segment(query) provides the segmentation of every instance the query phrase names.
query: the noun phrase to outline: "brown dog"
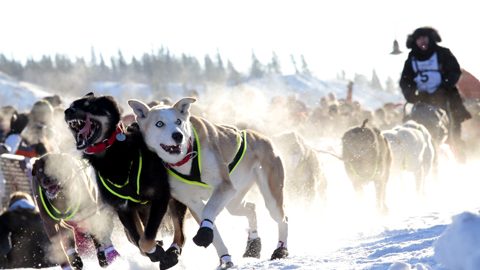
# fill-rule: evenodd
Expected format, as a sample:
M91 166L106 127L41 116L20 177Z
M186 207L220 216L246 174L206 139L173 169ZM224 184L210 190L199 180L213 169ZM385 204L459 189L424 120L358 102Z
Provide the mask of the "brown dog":
M106 211L98 197L96 188L85 170L85 165L73 157L65 154L46 154L35 161L32 171L32 186L36 203L39 207L40 215L43 221L46 232L54 246L53 260L60 264L64 269L82 269L83 264L79 254L90 251L95 247L100 267L105 267L112 263L119 255L113 246L110 237L113 229L112 222L112 214Z
M374 181L377 200L377 206L380 212L385 213L388 211L385 201L386 187L388 181L392 160L390 148L386 140L378 129L366 127L367 118L360 127L354 127L345 132L342 138L343 153L342 153L344 164L347 174L351 180L355 191L361 191L364 185L370 181Z

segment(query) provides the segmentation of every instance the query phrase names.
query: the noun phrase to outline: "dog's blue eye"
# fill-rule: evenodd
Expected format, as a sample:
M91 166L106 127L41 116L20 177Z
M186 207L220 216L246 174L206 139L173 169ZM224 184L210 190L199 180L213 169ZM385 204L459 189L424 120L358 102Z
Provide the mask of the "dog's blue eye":
M177 119L175 123L177 125L181 125L181 123L182 123L180 119Z
M160 127L159 128L164 126L164 122L160 121L158 121L157 123L156 121L156 125L155 123L156 127Z

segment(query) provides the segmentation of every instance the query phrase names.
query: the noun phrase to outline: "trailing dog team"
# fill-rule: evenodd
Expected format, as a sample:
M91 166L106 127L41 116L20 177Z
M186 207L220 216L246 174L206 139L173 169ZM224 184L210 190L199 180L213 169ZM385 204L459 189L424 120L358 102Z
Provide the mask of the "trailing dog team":
M146 256L153 262L159 262L160 269L167 269L177 264L185 242L183 227L187 207L200 226L192 240L196 245L206 247L213 243L220 260L220 269L226 269L234 266L230 253L215 222L218 215L225 208L233 215L246 217L249 225L247 242L244 257L260 257L262 243L257 231L256 205L243 199L253 185L257 185L271 216L277 224L278 234L277 246L270 258L281 259L288 256L288 220L284 208L285 173L282 159L277 155L272 141L260 133L250 130L239 130L235 127L215 124L190 112L194 98L183 98L172 105L159 105L151 107L139 100L131 99L128 103L134 113L136 122L126 127L122 124L118 105L111 96L97 96L90 93L71 103L64 113L65 120L73 136L76 148L94 171L94 183L103 203L115 212L125 229L127 238ZM377 201L380 212L386 212L385 189L392 164L392 157L399 157L389 133L366 127L366 120L362 125L346 132L342 138L345 169L357 190L369 180L373 180L377 189ZM63 208L71 210L53 192L72 192L62 184L76 178L65 175L52 175L47 168L48 159L58 158L57 154L48 154L38 159L32 174L35 196L38 205L45 205L48 200L55 209L58 202ZM109 238L111 231L103 235L96 234L93 228L87 226L81 230L91 235L97 248L100 266L108 266L118 255ZM174 228L173 243L165 250L162 242L156 240L157 231L168 209ZM52 215L49 207L44 207L42 215L47 227L59 227L62 231L73 228L66 225L71 213L67 211L60 216ZM73 241L67 242L64 251L67 256L63 263L75 269L81 269L81 259L74 248ZM99 207L94 199L79 207L83 209ZM428 174L432 156L423 158L427 163L421 170ZM423 136L424 142L431 146L431 137ZM53 239L58 232L52 230L50 235ZM413 124L405 124L403 128L413 128ZM423 180L419 180L419 188L423 185ZM85 189L90 193L88 182ZM423 127L422 133L429 132Z

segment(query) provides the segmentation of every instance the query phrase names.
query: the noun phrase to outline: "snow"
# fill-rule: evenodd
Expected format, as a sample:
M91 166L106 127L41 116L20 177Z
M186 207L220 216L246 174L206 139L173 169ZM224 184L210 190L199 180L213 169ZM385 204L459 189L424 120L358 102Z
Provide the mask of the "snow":
M327 197L324 202L314 202L307 206L285 201L290 226L289 239L290 256L286 259L270 261L269 257L276 246L277 232L275 225L255 191L249 197L257 202L259 230L263 246L260 259L241 258L246 244L246 220L222 211L216 223L239 270L264 269L361 269L384 270L426 269L443 270L469 270L480 269L480 217L478 213L480 202L478 192L480 185L477 179L480 160L470 160L467 164L461 165L442 155L439 179L427 179L426 193L423 197L416 194L413 176L406 173L390 181L387 188L387 204L390 210L386 216L376 212L373 185L366 186L362 197L355 193L340 161L328 155L320 155L328 181ZM322 96L330 92L336 93L339 98L344 97L347 81L324 81L291 75L272 79L268 83L262 80L247 82L250 86L262 92L295 94L313 104ZM186 221L185 228L187 239L179 264L171 269L215 269L218 264L218 257L213 246L205 248L195 246L191 240L199 227L191 218ZM0 105L10 104L26 109L38 98L48 93L16 81L0 73ZM121 259L106 269L158 269L158 265L141 256L136 248L127 241L121 227L117 222L113 241L122 255ZM364 85L355 85L354 98L372 109L386 102L398 102L402 100L398 94L372 89ZM338 151L339 138L319 138L308 142L319 149L329 146ZM95 85L102 93L116 95L115 89L120 89L125 86L113 83ZM95 259L86 259L84 269L101 269ZM171 240L171 235L165 234L161 236L168 245ZM147 89L140 85L136 85L134 89Z
M50 93L42 89L38 86L28 83L24 82L20 82L1 72L0 73L0 106L13 105L20 111L29 111L34 102L43 97L50 95Z
M294 95L299 99L303 101L308 105L313 106L317 104L321 97L333 92L338 99L345 98L348 81L342 80L333 80L325 81L314 77L297 74L293 75L277 76L263 78L247 82L247 86L251 86L262 90L272 95L283 93ZM380 107L387 102L398 103L403 102L403 98L399 94L398 89L394 92L389 92L371 87L365 82L359 81L354 83L353 90L353 99L358 101L367 108L375 109Z
M480 226L480 217L478 213L464 212L453 217L453 222L443 233L437 242L434 248L435 252L435 259L450 269L455 269L476 270L480 265L480 230L478 229Z

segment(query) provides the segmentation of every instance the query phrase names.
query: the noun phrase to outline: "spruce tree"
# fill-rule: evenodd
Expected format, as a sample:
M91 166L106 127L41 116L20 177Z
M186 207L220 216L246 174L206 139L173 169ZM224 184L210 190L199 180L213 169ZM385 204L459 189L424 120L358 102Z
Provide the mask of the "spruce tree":
M253 51L252 52L252 60L249 77L253 79L256 79L264 77L265 73L263 65L260 62Z
M308 77L310 77L312 75L307 63L303 54L301 55L302 69L302 74Z
M268 72L271 74L281 74L281 69L279 60L277 54L274 52L272 52L272 56L271 61L268 65Z

